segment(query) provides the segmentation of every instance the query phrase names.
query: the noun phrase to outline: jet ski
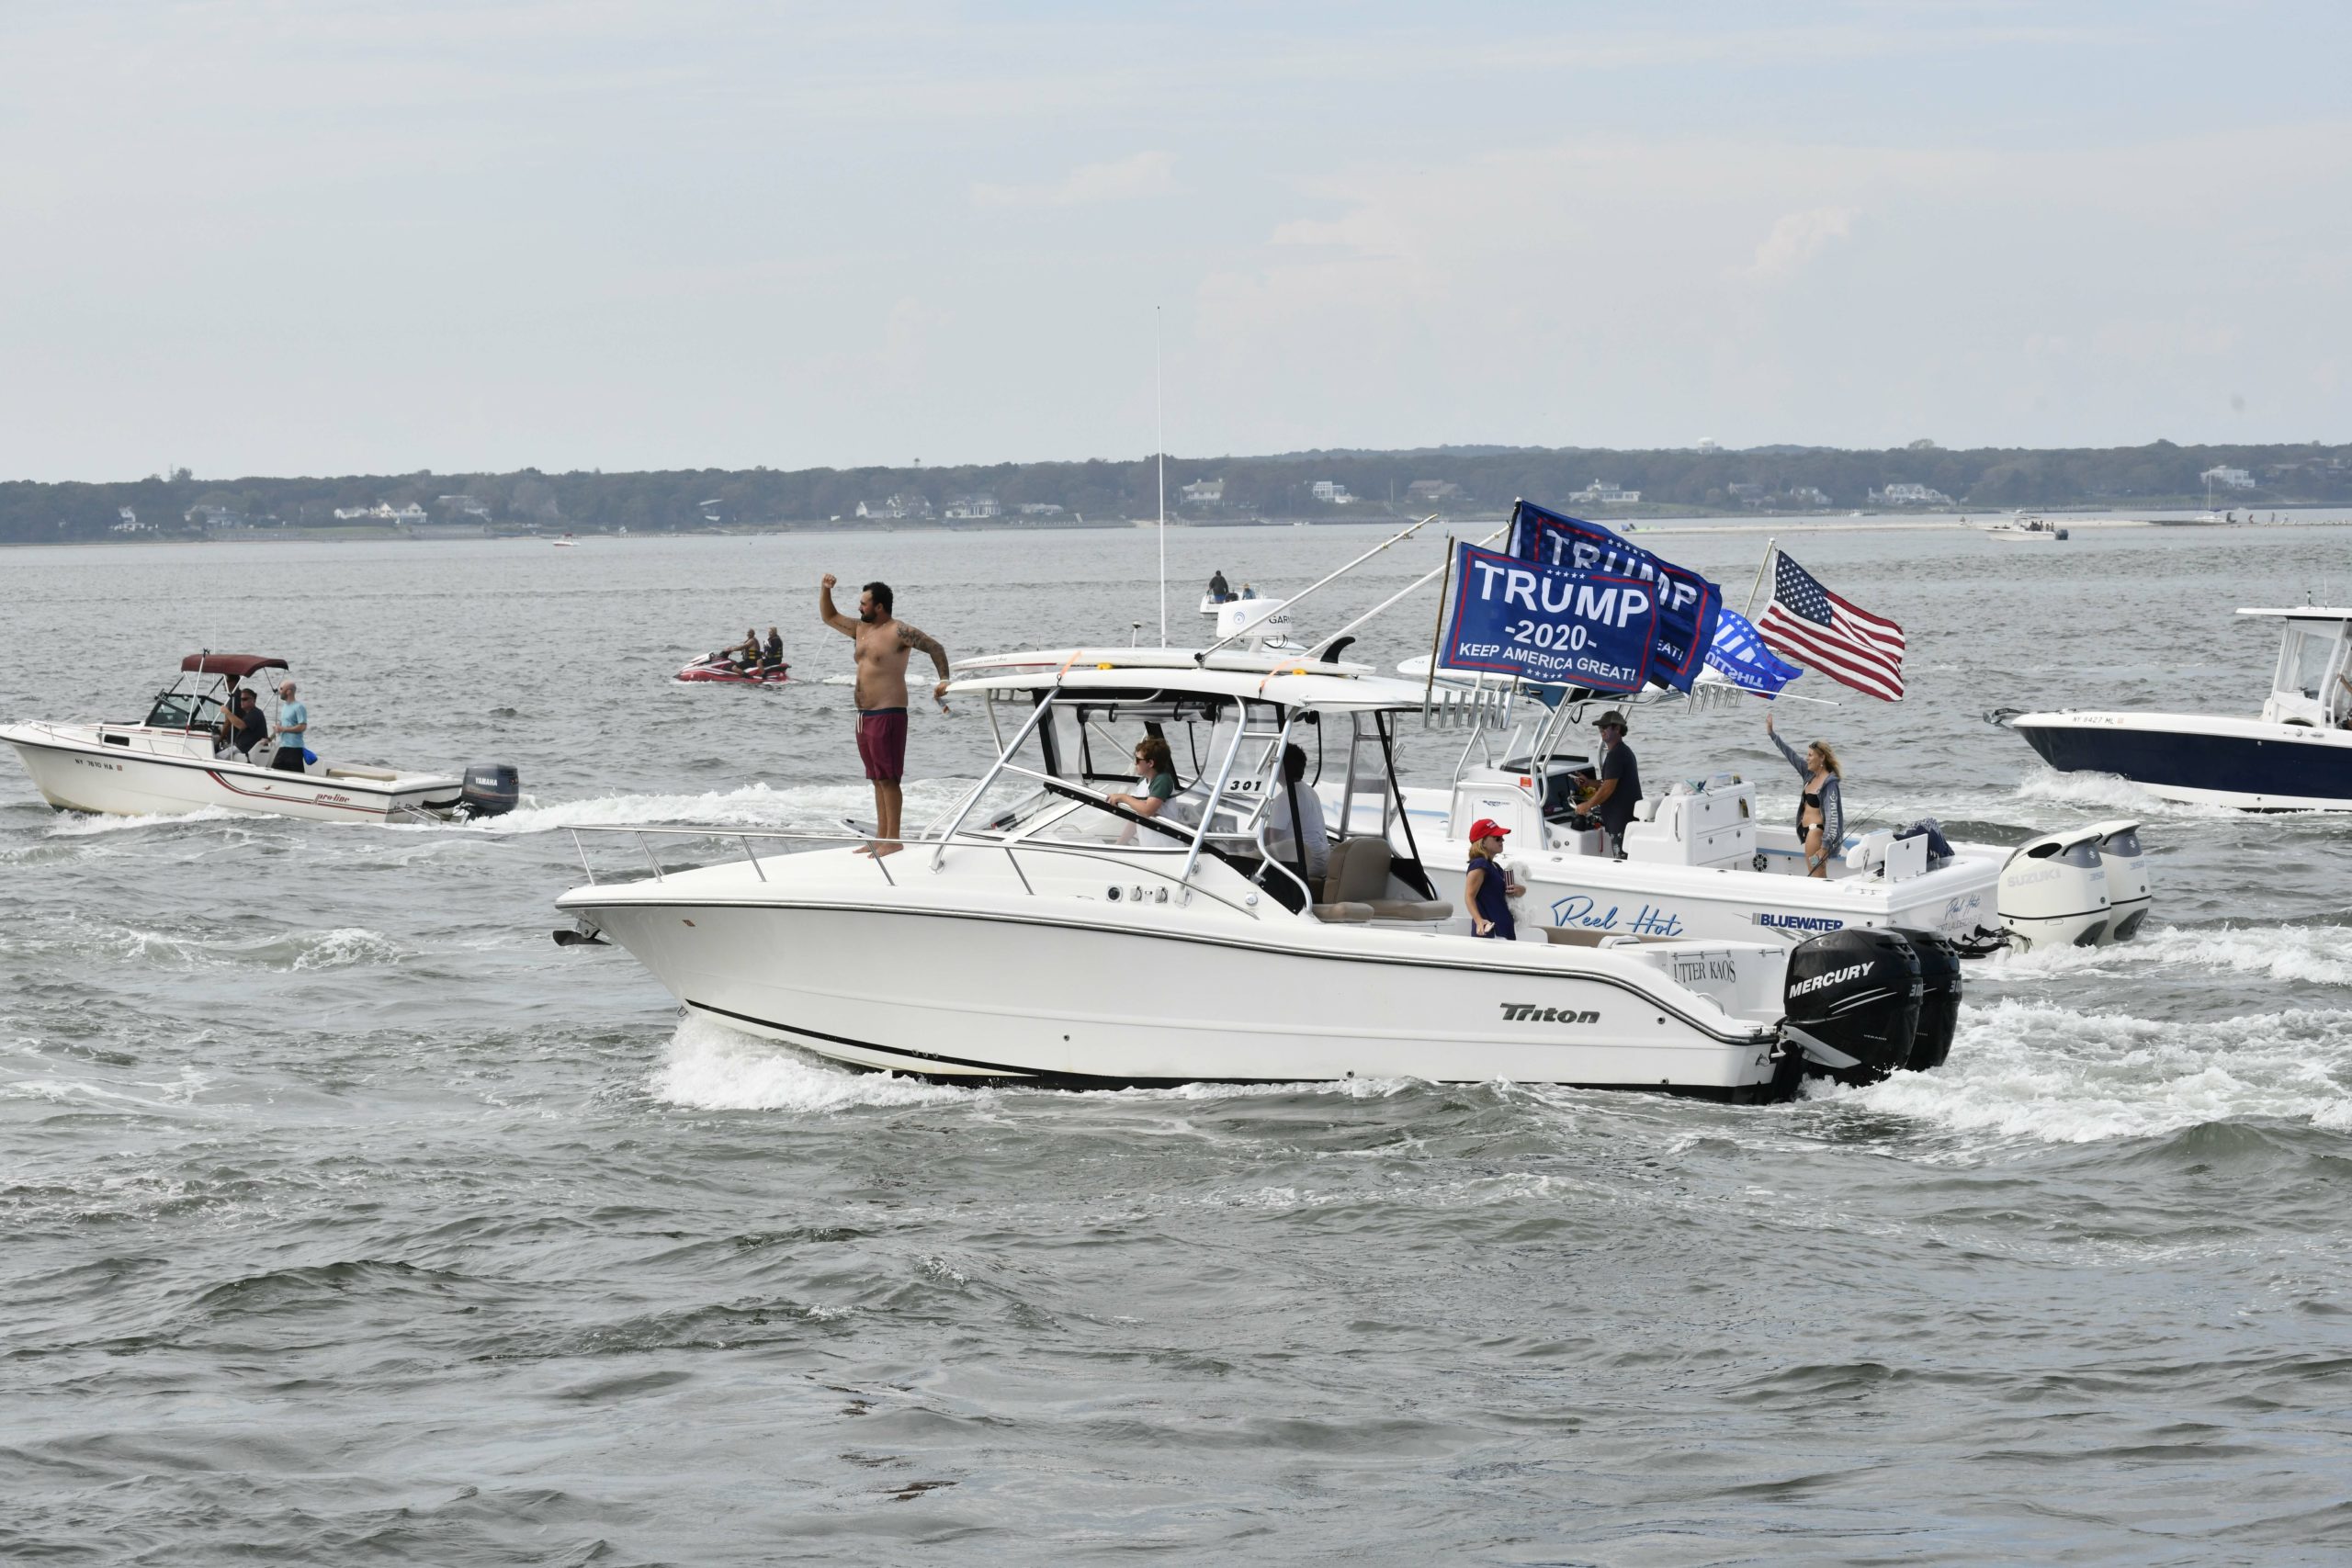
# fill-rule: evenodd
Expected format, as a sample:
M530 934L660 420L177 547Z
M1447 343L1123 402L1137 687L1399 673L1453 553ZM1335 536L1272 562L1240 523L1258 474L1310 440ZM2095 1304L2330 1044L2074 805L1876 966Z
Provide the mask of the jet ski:
M789 665L786 664L746 670L725 653L712 653L686 664L673 676L673 682L681 683L715 683L751 686L775 687L787 683Z

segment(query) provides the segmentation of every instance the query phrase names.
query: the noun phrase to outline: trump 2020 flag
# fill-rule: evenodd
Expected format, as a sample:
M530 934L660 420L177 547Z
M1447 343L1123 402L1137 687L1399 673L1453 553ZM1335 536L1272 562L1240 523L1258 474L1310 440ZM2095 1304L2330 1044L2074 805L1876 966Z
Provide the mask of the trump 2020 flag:
M1657 584L1636 578L1543 566L1464 542L1458 546L1449 627L1438 649L1442 667L1514 674L1533 682L1619 693L1638 692L1649 678L1660 615Z
M1887 701L1900 700L1905 689L1902 667L1906 640L1898 624L1857 607L1827 589L1781 550L1776 556L1772 597L1757 627L1769 647L1794 660L1867 694Z
M1514 506L1508 552L1524 561L1655 582L1658 605L1657 650L1650 666L1650 678L1677 690L1688 691L1703 663L1721 605L1721 588L1698 574L1634 547L1603 526L1552 512L1521 500Z
M1755 626L1741 614L1722 608L1716 630L1706 655L1707 664L1741 689L1770 698L1804 672L1775 656L1766 646Z

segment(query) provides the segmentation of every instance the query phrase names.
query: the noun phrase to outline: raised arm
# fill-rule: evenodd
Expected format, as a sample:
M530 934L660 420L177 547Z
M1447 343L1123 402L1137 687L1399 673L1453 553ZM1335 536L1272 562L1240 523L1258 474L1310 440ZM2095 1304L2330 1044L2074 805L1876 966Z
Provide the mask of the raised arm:
M1768 726L1768 735L1783 756L1797 773L1801 779L1810 780L1811 773L1803 756Z
M832 591L838 581L834 574L827 573L821 578L819 599L820 618L822 623L854 639L857 634L857 624L854 619L841 613L834 604Z
M925 653L933 662L938 678L933 693L934 699L943 702L950 676L949 660L944 647L933 637L915 627L900 622L899 637L902 648Z

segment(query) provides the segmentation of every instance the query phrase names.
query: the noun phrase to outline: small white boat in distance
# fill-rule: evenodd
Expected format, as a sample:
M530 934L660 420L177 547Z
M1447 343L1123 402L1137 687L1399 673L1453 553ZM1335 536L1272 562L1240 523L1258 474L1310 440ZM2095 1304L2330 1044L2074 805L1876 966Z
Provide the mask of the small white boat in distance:
M382 822L404 819L454 819L499 815L513 808L518 797L516 770L504 764L475 764L461 777L412 773L349 763L311 763L301 773L272 767L276 744L266 739L245 756L226 746L220 734L225 687L268 671L288 671L286 660L264 655L206 653L185 657L180 679L154 699L145 718L134 723L66 723L38 721L0 728L0 736L15 747L41 795L56 809L125 816L182 815L208 808L333 821Z
M575 547L576 544L573 535L567 533L552 542L555 547Z
M2069 536L2067 530L2038 516L2029 516L1992 525L1984 530L1988 537L2001 542L2020 543L2051 543L2066 540Z
M655 870L628 881L592 878L556 900L577 922L558 942L622 944L694 1014L851 1066L966 1082L1025 1081L1094 1087L1407 1077L1450 1082L1503 1079L1667 1090L1740 1100L1786 1097L1809 1072L1867 1079L1942 1062L1957 1015L1960 968L1948 942L1883 931L1834 931L1791 949L1776 940L1654 940L1529 923L1513 942L1486 940L1419 861L1394 773L1395 727L1422 706L1422 688L1354 666L1253 649L1068 649L963 661L953 689L984 701L1001 755L942 820L890 854L866 855L838 835L651 828L576 829L633 835ZM1175 793L1136 810L1136 748L1162 739L1173 758ZM686 870L665 864L654 848L684 834L741 846L746 857ZM1310 812L1316 773L1342 784L1337 812Z
M2279 620L2283 636L2271 690L2257 717L2240 717L2211 713L1996 709L1985 716L1989 722L2016 730L2053 770L2116 774L2163 798L2256 811L2352 810L2352 608L2309 606L2239 608L2237 615Z

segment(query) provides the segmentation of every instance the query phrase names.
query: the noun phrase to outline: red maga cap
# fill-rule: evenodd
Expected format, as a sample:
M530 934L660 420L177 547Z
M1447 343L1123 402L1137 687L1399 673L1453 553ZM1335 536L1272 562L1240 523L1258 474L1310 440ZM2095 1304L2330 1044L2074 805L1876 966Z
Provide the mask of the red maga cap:
M1510 831L1489 818L1481 818L1474 824L1470 833L1470 840L1475 842L1490 836L1507 837Z

